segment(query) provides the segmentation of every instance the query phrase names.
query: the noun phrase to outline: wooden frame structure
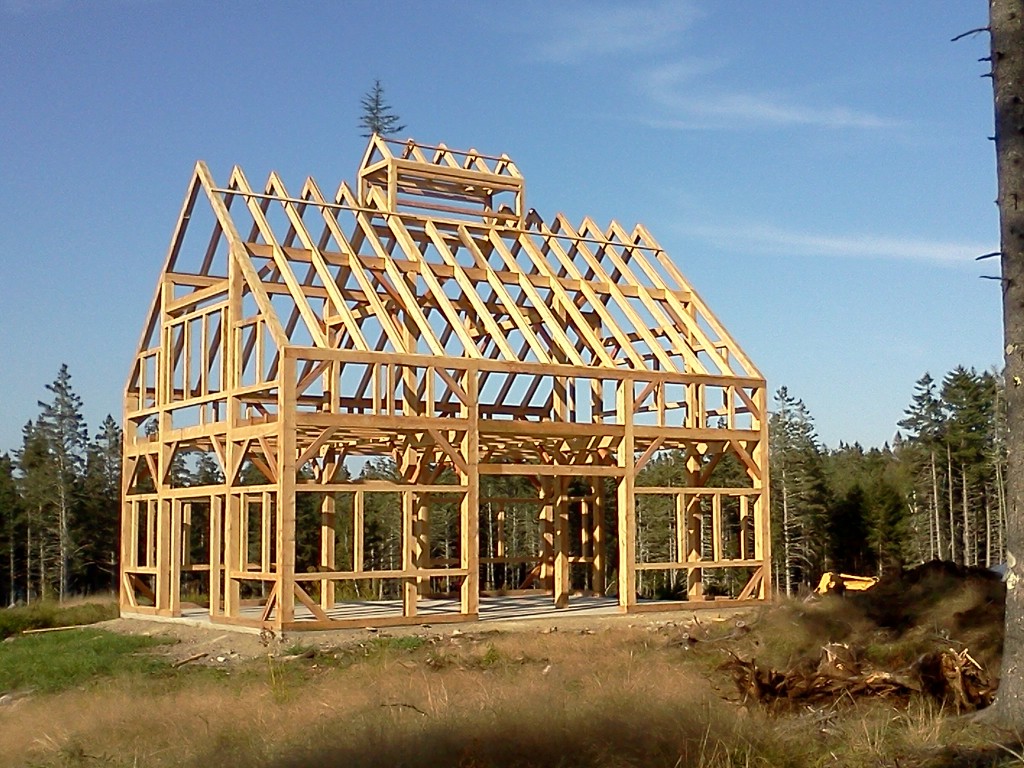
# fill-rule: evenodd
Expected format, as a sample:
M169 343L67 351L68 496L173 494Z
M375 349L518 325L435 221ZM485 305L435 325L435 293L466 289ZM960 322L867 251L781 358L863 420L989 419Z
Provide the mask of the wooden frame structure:
M502 546L502 506L521 499L481 498L481 477L516 475L530 483L543 545L523 586L544 589L563 607L574 591L574 571L598 594L616 593L622 610L639 610L637 576L670 570L686 577L680 606L702 605L709 573L731 573L734 599L764 599L769 580L766 382L644 227L600 226L588 218L576 227L560 214L548 223L525 205L523 178L510 158L374 137L363 156L355 191L345 183L329 198L311 177L293 194L274 173L257 189L237 166L220 186L202 161L195 167L126 388L120 608L125 615L181 616L187 579L207 594L211 621L289 630L473 619L480 613L480 568L515 560ZM398 568L368 570L363 516L368 497L382 492L400 510L401 548ZM656 499L670 506L671 558L647 563L636 546L636 511ZM370 579L394 581L397 607L352 615L339 610L341 592ZM665 450L684 458L686 483L669 487L639 487L638 473ZM457 510L455 556L438 556L431 543L431 510L442 502ZM297 568L298 506L315 507L318 546L313 567ZM351 480L345 463L382 455L395 461L397 480ZM728 455L746 479L734 488L712 485L715 467ZM481 551L480 522L485 509L497 517L497 546ZM352 532L350 562L335 561L340 516ZM448 612L423 611L443 583L449 588ZM178 477L190 465L207 478L185 484Z

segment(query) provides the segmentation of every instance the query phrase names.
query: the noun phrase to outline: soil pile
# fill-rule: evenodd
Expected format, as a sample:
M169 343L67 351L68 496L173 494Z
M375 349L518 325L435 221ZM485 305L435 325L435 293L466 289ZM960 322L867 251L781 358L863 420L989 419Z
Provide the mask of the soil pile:
M825 703L871 696L906 702L913 695L925 693L956 712L977 710L990 704L998 683L998 668L1002 647L1005 588L997 574L984 569L960 567L952 563L932 562L885 580L867 592L827 597L767 610L759 617L760 630L727 650L731 658L722 666L731 672L742 699L758 701L772 708Z

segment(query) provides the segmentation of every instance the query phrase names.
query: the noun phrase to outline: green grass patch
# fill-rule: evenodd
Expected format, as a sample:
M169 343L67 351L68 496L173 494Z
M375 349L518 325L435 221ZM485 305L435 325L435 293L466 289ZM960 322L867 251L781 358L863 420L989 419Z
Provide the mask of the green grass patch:
M393 651L406 652L417 650L425 644L426 640L422 637L414 635L390 637L377 637L372 639L369 646L379 652Z
M0 610L0 640L28 629L37 629L84 624L90 624L118 617L118 607L115 601L110 601L63 606L53 601L46 601L8 608Z
M414 635L393 637L389 636L370 638L367 642L338 649L332 653L324 654L324 661L332 660L336 666L347 667L357 663L370 661L385 662L396 656L407 656L416 652L428 642L424 638Z
M89 683L101 678L124 674L154 672L166 666L162 661L140 652L147 648L168 642L164 639L145 636L120 635L90 628L17 637L0 644L0 691L31 689L38 692L53 692Z

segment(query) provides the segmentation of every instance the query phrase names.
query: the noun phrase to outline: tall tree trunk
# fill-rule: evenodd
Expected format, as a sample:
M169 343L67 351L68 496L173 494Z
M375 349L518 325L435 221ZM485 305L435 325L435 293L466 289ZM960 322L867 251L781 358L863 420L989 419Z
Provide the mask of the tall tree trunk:
M947 457L947 494L949 525L950 543L950 560L958 563L955 553L955 517L954 494L953 467L952 462L951 449L948 443L946 447Z
M942 549L943 551L938 483L934 446L930 450L930 463L932 486L932 506L934 513L934 520L936 535L936 550L938 559L942 559ZM952 553L950 552L950 561L952 558Z
M915 490L911 495L909 503L910 509L910 517L912 521L915 534L915 544L920 557L924 559L924 549L920 521L921 511L919 507L917 494ZM924 512L927 521L928 539L928 559L934 559L935 540L930 507L927 507ZM826 559L825 570L835 570L835 565Z
M786 472L784 466L781 472L781 485L782 495L783 517L784 569L785 573L784 582L785 590L787 595L792 595L792 548L789 509L789 502L786 479Z
M45 546L45 537L41 531L37 541L38 545L39 584L39 596L40 600L45 601L48 595L47 572Z
M62 604L67 596L69 581L68 575L69 567L69 528L68 501L66 489L62 481L59 491L59 528L58 532L59 572L59 586L58 599Z
M991 495L986 492L985 499L985 568L991 568L992 564L992 526L991 503Z
M647 560L645 548L644 528L642 522L642 512L641 505L637 504L635 511L636 545L639 556L638 562ZM637 590L642 596L644 587L644 570L637 568Z
M16 589L16 565L15 561L16 545L13 526L12 527L8 543L9 577L9 600L8 604L13 606L16 602L17 598Z
M999 562L1003 562L1005 559L1006 485L1002 470L1002 456L998 455L996 463L996 497L997 507L996 524L997 540L996 551Z
M1007 435L1007 589L1004 650L1000 688L993 709L995 719L1019 732L1024 730L1024 92L1024 24L1019 0L990 0L991 55L993 76L1001 262L1003 285L1003 306Z
M972 547L970 523L969 498L967 474L965 466L961 464L960 469L961 473L962 513L963 524L962 533L962 538L964 561L964 565L977 565L976 547Z
M31 513L27 511L26 529L25 556L25 600L26 604L31 603L32 595L31 583L32 577L32 566L33 542L32 535L33 531Z
M936 559L936 537L935 533L934 517L930 501L926 512L928 521L929 543L928 561Z

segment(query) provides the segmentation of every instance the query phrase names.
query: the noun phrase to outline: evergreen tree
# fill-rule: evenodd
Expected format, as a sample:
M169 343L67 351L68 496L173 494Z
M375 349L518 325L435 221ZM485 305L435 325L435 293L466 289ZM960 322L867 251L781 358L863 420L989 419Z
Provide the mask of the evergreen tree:
M63 363L54 382L45 387L54 397L48 402L39 402L42 412L37 423L37 430L46 443L51 461L50 485L56 518L56 531L58 554L58 594L62 601L69 595L71 557L75 546L71 536L74 512L84 471L87 446L87 428L81 412L82 402L71 386L71 378L67 365Z
M394 569L400 567L401 555L402 517L400 495L396 493L370 492L364 495L364 554L367 570ZM393 482L401 481L396 463L388 457L369 460L363 467L360 478L364 480L387 480ZM380 579L375 587L378 598L385 597L385 583Z
M825 456L826 474L829 486L830 506L827 525L827 552L829 568L836 571L855 574L866 574L874 572L876 565L869 546L870 518L869 501L865 487L871 484L871 478L863 477L864 451L859 444L850 445L840 444L839 448Z
M781 540L781 547L775 545L776 572L781 574L782 584L787 594L792 594L797 583L807 586L825 569L828 495L823 468L822 453L811 416L803 401L790 395L786 387L781 387L775 395L776 408L771 414L769 424L772 489L773 529Z
M17 552L19 542L18 531L22 513L20 500L14 474L14 463L8 453L3 453L0 457L0 537L0 547L6 560L5 577L0 583L5 583L8 604L13 605L17 599L16 585L18 557Z
M830 569L862 575L876 573L881 576L893 571L898 572L909 559L916 559L912 533L914 521L909 503L913 498L913 483L893 451L887 446L865 450L858 444L841 446L825 456L830 502L828 532Z
M34 597L45 598L49 593L54 551L52 517L53 503L53 470L48 441L35 424L29 422L23 428L23 442L17 456L19 494L22 501L24 525L24 577L26 602L30 602Z
M876 554L880 576L901 572L906 560L906 543L908 536L908 519L906 503L903 495L895 485L883 479L875 487L871 504L872 531L871 544Z
M117 535L121 504L122 444L122 430L109 414L88 449L84 486L83 512L76 534L79 548L75 571L81 575L84 588L89 589L117 587Z
M961 366L954 369L944 378L941 391L946 420L947 494L952 532L954 527L959 530L960 552L957 561L967 565L978 565L978 538L980 510L984 509L984 498L988 465L984 458L989 451L993 433L994 415L994 382L989 374L978 374L974 369L968 370Z
M924 499L928 525L919 527L929 530L927 550L929 559L946 557L952 561L952 534L944 535L945 526L940 493L940 477L937 460L945 427L941 403L936 392L936 383L927 371L916 383L912 402L905 412L905 418L898 422L899 427L908 431L908 444L900 452L915 468L915 498Z
M406 126L400 123L399 115L393 113L391 106L384 99L383 87L380 80L376 79L372 88L361 99L362 114L359 123L360 127L366 131L363 136L368 138L375 134L382 136L388 136L396 134L404 130Z
M196 461L195 470L190 484L196 486L206 486L223 484L224 480L224 476L220 466L216 458L207 452L200 452Z

